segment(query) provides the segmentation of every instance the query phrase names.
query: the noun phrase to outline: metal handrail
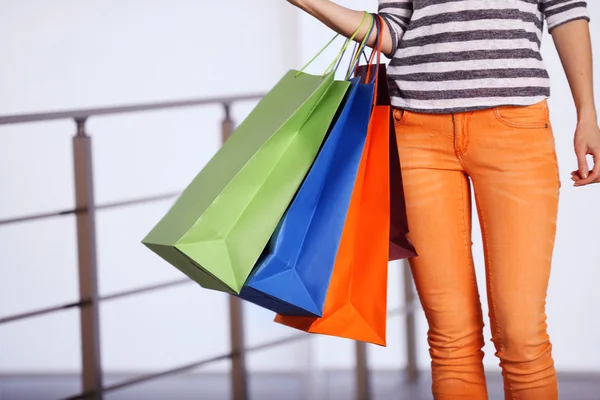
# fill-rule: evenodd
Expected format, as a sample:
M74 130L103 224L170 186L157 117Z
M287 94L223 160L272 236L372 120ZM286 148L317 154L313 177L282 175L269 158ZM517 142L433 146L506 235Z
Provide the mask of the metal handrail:
M95 116L101 116L171 109L193 107L208 105L225 105L227 107L236 102L256 100L262 98L265 94L248 94L244 95L210 98L195 98L176 101L146 103L120 106L70 110L64 111L51 111L38 113L34 113L10 115L0 115L0 125L18 124L66 119L80 120Z
M174 198L181 194L181 191L176 191L157 195L142 197L96 205L94 210L101 210L110 209L155 202L162 201ZM79 209L69 209L43 213L0 219L0 226L46 219L56 217L66 216L75 214L79 212L87 212L87 208L83 208Z
M182 278L161 283L138 288L124 291L118 292L104 296L99 297L99 301L108 301L139 294L159 290L170 288L187 284L196 283L188 278Z
M66 303L54 306L42 308L6 316L0 318L0 325L8 323L31 318L86 305L90 303L89 299L85 300ZM187 278L184 278L151 285L118 292L104 296L99 296L99 301L108 301L143 293L194 283L195 282ZM394 308L388 311L388 317L403 315L414 312L419 304L413 303L412 305Z
M14 314L4 317L0 318L0 325L30 318L49 314L70 309L73 308L80 307L90 301L78 301L76 302L71 302L63 304L34 310L21 313Z
M89 305L91 301L90 299L84 299L84 300L57 305L6 316L0 318L0 325L11 322L22 320L66 310L71 308ZM195 282L186 278L155 284L119 292L103 296L99 296L98 301L107 301L130 296L132 295L164 289Z
M138 377L131 380L107 386L103 386L102 369L100 355L99 303L142 293L151 292L194 282L186 278L146 286L102 296L98 295L95 226L95 211L172 199L181 193L173 192L100 204L94 202L91 138L86 134L85 123L90 117L220 104L225 112L222 124L222 140L226 140L232 132L234 124L230 114L231 105L236 102L262 99L263 94L251 94L241 96L189 99L177 101L148 103L110 107L0 116L0 125L9 125L67 119L73 119L77 128L73 141L75 182L75 207L71 209L0 219L0 226L75 214L77 225L77 239L79 278L79 301L25 312L0 318L0 325L78 307L80 311L80 329L82 360L82 393L68 399L92 398L101 400L104 393L165 376L185 372L216 361L227 359L232 360L231 386L233 400L247 400L247 376L245 364L245 353L256 351L310 337L305 333L251 347L244 346L243 311L240 299L229 295L229 313L231 352L170 370ZM405 262L405 306L388 311L389 316L404 314L406 318L408 357L407 362L410 381L416 379L416 365L414 343L414 311L418 305L414 300L408 267ZM365 343L356 341L356 380L358 395L361 400L369 398L369 375Z
M156 373L145 375L111 385L104 388L100 391L93 391L82 393L62 400L77 400L89 398L94 398L99 392L106 393L152 380L189 371L215 362L238 357L243 353L250 353L302 340L306 340L311 337L309 334L303 333L271 341L261 344L255 346L247 347L240 353L231 352L189 364L164 371Z
M189 371L214 362L220 361L239 356L240 355L233 352L198 361L193 363L152 374L145 375L111 385L102 389L101 392L105 393L121 389L151 380L184 372ZM307 340L314 336L307 333L299 333L284 338L271 341L254 346L248 347L244 349L244 353L254 352L302 340ZM415 311L416 306L411 306L407 307L399 307L392 309L387 312L387 317L394 317L406 313L411 313ZM97 393L93 392L88 392L79 394L75 396L67 398L63 400L79 400L87 397L91 397Z

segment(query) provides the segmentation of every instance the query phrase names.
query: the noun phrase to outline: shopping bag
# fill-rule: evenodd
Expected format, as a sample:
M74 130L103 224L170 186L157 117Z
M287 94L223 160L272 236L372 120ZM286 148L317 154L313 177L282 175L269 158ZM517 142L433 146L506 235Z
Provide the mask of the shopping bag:
M240 293L240 297L273 311L287 315L321 316L328 286L358 169L365 142L374 93L373 85L359 84L359 78L354 78L335 124L309 173L271 239L268 247ZM371 17L370 32L374 23ZM361 46L366 45L366 35Z
M392 261L416 256L417 254L413 245L407 235L409 231L406 209L399 155L397 144L394 121L392 112L390 112L389 130L390 146L390 208L390 249L389 260ZM385 64L380 64L378 70L378 77L377 104L382 107L387 106L391 107L391 101L389 93L388 78ZM363 65L358 68L356 74L365 82L367 75L367 66Z
M315 162L289 209L282 220L279 228L273 236L267 251L241 291L240 297L276 312L287 315L321 316L329 282L340 240L366 137L373 99L373 85L361 85L356 77L352 83L345 105Z
M275 322L308 332L343 337L385 346L386 339L387 289L387 268L389 249L390 216L389 161L389 106L374 106L370 120L366 142L359 169L324 305L322 317L307 317L276 315ZM381 29L379 29L378 42L376 46L378 57L380 52ZM375 85L378 79L375 72Z
M239 292L312 164L350 84L346 81L335 81L332 68L343 54L345 47L323 75L312 75L296 70L289 71L261 101L236 130L231 137L198 174L167 213L143 240L145 245L203 287L235 294Z

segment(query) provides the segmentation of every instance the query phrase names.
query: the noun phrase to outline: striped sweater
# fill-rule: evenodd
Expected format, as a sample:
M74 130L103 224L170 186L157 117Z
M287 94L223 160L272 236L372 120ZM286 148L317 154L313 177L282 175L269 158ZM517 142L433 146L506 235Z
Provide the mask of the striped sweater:
M550 94L549 77L540 53L541 38L545 19L549 31L570 21L589 18L585 1L575 0L379 0L379 13L390 29L393 45L392 57L388 70L393 106L418 112L445 113L473 110L505 105L530 105L547 98Z

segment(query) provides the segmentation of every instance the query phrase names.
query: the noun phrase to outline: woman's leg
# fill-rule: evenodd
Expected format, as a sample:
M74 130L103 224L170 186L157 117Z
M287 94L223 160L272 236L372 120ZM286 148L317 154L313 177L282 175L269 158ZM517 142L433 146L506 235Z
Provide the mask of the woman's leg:
M418 253L410 262L417 288L429 325L428 339L432 361L433 391L436 400L453 400L458 399L487 400L486 384L482 363L484 343L482 333L483 326L481 306L474 271L471 249L471 211L469 182L454 151L451 115L428 115L412 113L396 111L396 116L399 121L396 127L402 170L410 235Z
M463 125L462 131L468 144L462 157L473 182L483 236L486 264L488 298L493 339L503 372L506 399L531 400L558 400L557 383L546 322L545 305L555 234L558 206L559 182L553 136L548 119L546 102L532 106L481 111L462 117L456 122Z

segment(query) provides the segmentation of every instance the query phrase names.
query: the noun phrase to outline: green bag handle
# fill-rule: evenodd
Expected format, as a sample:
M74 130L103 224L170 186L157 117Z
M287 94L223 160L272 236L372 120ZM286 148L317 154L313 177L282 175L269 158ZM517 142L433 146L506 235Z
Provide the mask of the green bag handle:
M363 39L359 47L357 43L353 52L352 62L349 65L345 79L347 80L351 77L353 72L357 66L361 53L367 60L365 51L366 44L372 33L375 25L375 19L371 18L370 26L366 36Z
M340 63L342 58L350 44L354 39L357 34L362 27L367 18L367 17L371 17L371 21L369 30L366 35L361 42L361 46L364 48L366 42L370 36L374 22L371 14L367 12L363 14L365 14L361 23L357 29L349 39L347 39L340 53L336 59L329 67L325 74L329 73L337 69ZM331 68L336 64L337 64L335 68Z
M346 40L343 46L337 56L331 64L327 68L323 75L324 76L334 71L335 67L338 62L343 56L349 45L354 39L362 27L365 22L367 17L371 15L367 12L364 12L364 16L362 22L357 29L350 38ZM337 38L340 34L336 34L307 64L303 67L297 72L296 77L303 73L305 69L327 49Z
M366 35L363 39L360 44L356 42L352 53L351 62L348 66L348 68L345 79L348 80L351 76L351 72L355 66L355 64L358 60L356 55L361 53L356 53L358 48L358 52L363 52L367 42L371 35L373 30L374 24L374 20L375 19L371 18L371 23ZM335 70L337 70L341 62L341 57L336 65Z

